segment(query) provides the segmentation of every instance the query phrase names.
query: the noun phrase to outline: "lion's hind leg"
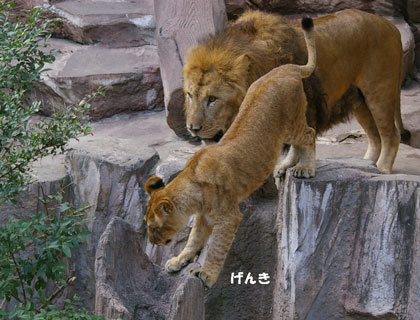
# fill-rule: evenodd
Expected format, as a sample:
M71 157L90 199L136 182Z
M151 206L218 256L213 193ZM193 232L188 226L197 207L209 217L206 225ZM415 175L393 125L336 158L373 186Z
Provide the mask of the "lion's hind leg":
M354 110L354 114L357 120L362 127L366 133L368 138L368 147L363 159L371 160L375 162L377 161L381 152L381 139L373 117L371 113L366 104L364 102L357 105Z
M395 109L396 107L400 108L399 99L399 90L393 90L386 91L382 90L362 90L362 92L365 98L367 107L372 117L378 133L380 137L380 147L378 145L374 153L375 157L370 158L374 161L379 152L379 156L376 162L378 169L384 173L392 173L392 168L398 151L400 140L400 135L395 123ZM387 86L391 87L392 83ZM377 87L382 88L382 85ZM398 95L395 91L398 91ZM369 155L368 153L365 157Z

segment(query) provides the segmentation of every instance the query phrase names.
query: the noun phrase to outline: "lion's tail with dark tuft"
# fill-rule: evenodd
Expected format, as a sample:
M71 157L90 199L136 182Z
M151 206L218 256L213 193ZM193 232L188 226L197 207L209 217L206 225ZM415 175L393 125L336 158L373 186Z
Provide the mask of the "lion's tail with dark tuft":
M315 68L316 64L316 56L315 37L313 32L314 24L312 18L308 17L304 17L301 22L302 27L304 31L304 36L308 51L308 61L306 65L300 66L301 74L302 78L309 77L313 72Z

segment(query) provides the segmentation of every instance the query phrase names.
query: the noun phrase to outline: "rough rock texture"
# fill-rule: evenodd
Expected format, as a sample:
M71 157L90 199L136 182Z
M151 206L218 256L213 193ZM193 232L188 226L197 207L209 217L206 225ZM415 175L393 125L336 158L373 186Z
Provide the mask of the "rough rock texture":
M51 70L43 74L41 81L37 84L34 96L35 99L42 101L42 113L49 115L64 105L77 103L82 100L85 96L102 87L106 97L99 96L92 101L90 113L92 119L98 119L122 112L129 111L149 110L163 107L163 91L160 77L157 52L155 46L146 46L135 48L105 48L90 46L83 46L64 40L52 39L49 44L62 52L53 64L47 67Z
M401 98L401 102L405 109L402 115L404 126L409 130L411 134L411 138L409 142L410 145L416 148L420 148L420 96L420 92L415 91L416 86L412 86L405 90L405 94Z
M382 175L370 161L349 159L331 159L327 161L317 161L317 175L314 179L300 180L288 176L280 185L280 196L278 220L278 238L281 245L279 252L278 272L274 292L274 311L275 319L416 319L420 318L419 301L420 274L417 267L418 261L420 198L420 177L405 175Z
M408 17L412 23L420 23L420 5L419 1L415 0L408 0L406 1Z
M378 14L379 15L397 15L401 16L404 6L402 2L387 0L375 0L371 1L359 0L335 0L329 1L307 0L298 1L288 0L256 0L252 1L242 0L225 0L227 11L230 17L234 16L241 13L247 9L258 9L278 12L282 14L305 13L330 13L349 8L354 8Z
M415 55L415 41L414 36L409 24L402 18L388 17L386 18L391 22L397 27L401 34L401 39L403 51L402 63L401 70L402 74L401 77L401 81L403 82L412 69L414 63Z
M244 320L263 319L272 319L273 313L273 294L277 264L276 250L278 245L276 238L276 210L278 201L276 196L264 194L259 191L240 205L243 218L225 262L225 265L215 285L206 295L206 319ZM236 279L232 285L231 280L232 274L236 276L243 271L242 281L240 285ZM259 283L259 277L264 274L268 275L268 284ZM244 284L248 274L253 277L254 283L249 282Z
M227 20L223 0L204 0L190 1L184 0L178 1L156 0L154 2L157 34L156 33L162 80L163 84L168 125L174 130L177 135L188 135L185 126L185 122L183 110L184 99L182 89L182 67L187 50L200 39L208 35L219 31L224 27Z
M113 218L100 238L96 255L95 273L96 277L96 299L95 312L110 318L116 318L146 320L197 320L204 319L204 288L200 280L183 275L168 276L163 269L151 263L144 252L141 237L132 225L119 218Z
M88 206L87 217L92 219L88 225L93 234L88 240L87 246L83 247L78 251L74 262L74 266L77 279L76 290L87 306L93 309L95 297L95 280L94 271L95 253L99 239L112 217L120 217L138 229L143 230L143 241L145 237L143 216L148 199L143 188L144 182L151 174L159 158L157 154L153 149L139 146L137 141L117 139L97 139L85 137L78 143L74 143L73 148L67 156L67 166L72 183L72 200L75 207Z
M49 7L49 11L62 20L57 36L61 38L67 38L80 43L89 44L95 43L110 47L130 47L155 44L155 27L153 7L153 0L119 1L78 1L66 1L57 3Z
M36 163L32 166L32 174L34 182L27 187L23 194L17 197L17 203L13 204L9 202L5 203L0 206L0 225L7 223L10 217L21 218L27 218L45 210L44 204L38 199L41 197L62 192L64 201L68 200L69 194L70 193L69 188L65 188L69 183L69 177L64 167L64 156L57 156L53 157L49 156Z
M411 29L412 29L415 41L415 67L412 73L413 77L417 82L418 83L420 83L420 23L416 23L418 24L411 24Z

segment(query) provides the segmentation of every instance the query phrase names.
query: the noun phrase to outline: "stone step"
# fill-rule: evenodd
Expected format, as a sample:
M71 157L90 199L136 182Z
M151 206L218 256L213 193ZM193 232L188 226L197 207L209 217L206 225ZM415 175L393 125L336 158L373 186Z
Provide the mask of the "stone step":
M88 44L97 43L109 47L132 47L146 45L155 44L155 22L154 15L153 0L111 1L87 1L80 0L76 1L67 1L56 3L49 7L49 11L54 15L62 19L62 24L59 29L57 36L61 38L67 38L79 43Z
M110 48L88 45L81 45L64 39L50 39L49 46L61 52L52 65L47 66L50 70L44 73L41 80L37 85L34 94L34 98L42 102L42 112L49 116L65 104L76 104L88 94L94 91L100 86L104 88L105 97L100 96L93 100L90 114L93 120L128 111L139 111L163 108L163 92L160 75L158 58L156 46L148 45L140 47L122 48Z

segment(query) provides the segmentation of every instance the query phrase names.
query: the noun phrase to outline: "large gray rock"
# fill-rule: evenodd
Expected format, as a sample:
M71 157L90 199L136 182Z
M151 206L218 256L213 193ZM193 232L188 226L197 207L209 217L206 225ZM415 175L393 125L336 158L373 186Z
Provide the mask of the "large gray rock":
M96 299L95 312L109 318L116 318L146 320L204 320L204 287L199 279L190 277L185 274L169 275L161 268L151 263L143 249L140 236L133 226L120 218L115 217L111 221L102 235L99 242L96 257L95 273L96 277Z
M278 272L276 276L274 314L276 319L414 319L420 318L419 302L420 274L417 267L418 263L420 196L420 176L380 174L372 162L365 160L343 159L331 159L317 162L317 176L313 179L296 179L288 175L280 184L280 196L278 220L278 238L281 245L278 252Z
M227 257L222 271L216 283L206 295L206 319L231 320L273 319L273 294L277 265L277 252L278 245L276 237L277 230L276 219L278 199L270 193L262 195L260 191L241 203L243 218ZM232 283L232 276L238 276L240 272L244 272L240 285L237 279ZM245 282L248 275L253 277L255 283ZM267 281L263 281L264 273L268 276Z
M88 308L94 309L95 293L95 285L94 266L96 250L99 239L111 219L117 216L130 223L141 232L140 241L145 242L144 223L143 217L148 200L143 187L145 181L152 173L159 158L157 154L153 149L139 145L138 141L118 139L95 139L91 137L86 137L71 145L72 149L67 156L67 166L72 185L72 200L75 207L87 206L86 214L89 221L88 225L92 234L86 246L81 247L77 252L73 267L77 278L76 285L76 290L79 296L83 297L83 301Z
M40 199L50 195L54 195L59 193L63 195L63 201L68 201L70 191L68 187L69 183L69 177L65 169L64 163L65 155L58 155L53 157L51 156L46 157L32 164L31 176L32 176L33 183L29 184L16 199L16 203L7 202L1 205L0 206L0 225L7 223L10 218L28 218L33 216L39 212L45 212L45 206Z
M404 111L402 115L404 126L409 130L411 134L411 138L409 142L410 145L416 148L420 148L420 93L417 86L415 85L404 90L404 93L401 97L401 102L404 107ZM420 159L420 157L417 158Z
M37 83L34 95L35 99L42 102L41 112L50 115L64 106L80 102L85 96L102 87L106 97L98 96L92 101L89 113L93 120L113 115L122 112L148 110L163 108L163 92L159 69L159 65L157 51L155 46L147 46L128 48L108 48L92 46L83 46L65 40L51 39L49 43L50 47L61 51L54 63L48 66L50 70L43 73L41 80Z
M413 33L411 27L403 18L385 17L396 26L400 32L403 51L401 77L401 81L403 82L412 70L414 64L415 56L415 41Z
M416 0L407 0L407 11L409 20L414 23L420 23L420 3Z
M57 35L61 38L67 38L80 43L89 44L95 43L109 47L130 47L155 44L155 25L153 7L153 0L117 1L82 1L65 1L54 4L48 8L53 15L59 17L62 21Z
M224 28L227 19L224 4L222 0L199 0L195 1L179 0L175 1L159 0L154 0L155 15L156 21L156 33L161 73L163 85L168 125L174 130L177 135L183 136L188 134L185 127L185 121L183 109L184 99L182 89L182 68L187 51L191 46L197 43L197 41L210 34L214 34Z

